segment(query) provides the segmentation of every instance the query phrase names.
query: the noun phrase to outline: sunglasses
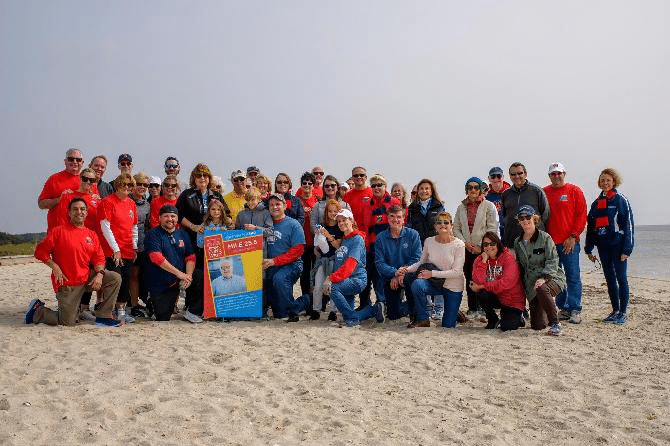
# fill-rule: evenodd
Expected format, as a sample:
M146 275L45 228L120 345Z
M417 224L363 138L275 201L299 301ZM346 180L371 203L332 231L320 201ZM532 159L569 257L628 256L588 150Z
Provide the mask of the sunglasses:
M81 177L81 181L84 182L86 182L92 184L96 183L96 181L95 177Z
M564 174L563 172L559 172L555 171L556 172L552 172L548 175L553 176L560 176Z
M435 222L435 225L444 225L446 226L451 224L452 223L451 221L443 220L439 220Z
M289 181L285 180L278 180L274 183L278 185L280 184L287 185L289 184Z
M146 188L150 185L147 183L136 183L136 186L139 187L144 187Z
M204 173L196 173L195 175L194 173L194 178L202 179L207 178L209 178L209 175Z
M524 172L517 172L515 173L510 173L511 178L512 177L525 175L524 174Z
M365 173L359 173L357 174L353 174L352 177L357 178L363 178L367 176Z
M79 157L75 157L69 156L66 158L68 162L76 162L80 163L83 162L83 158Z
M120 162L119 165L124 167L128 167L132 165L132 163L127 161L122 161L124 162Z
M151 188L159 188L160 186L160 184L156 183L150 183L148 187Z
M180 166L177 164L166 164L165 167L167 169L176 169Z
M323 176L324 174L324 172L313 172L312 171L313 175L318 176Z
M323 188L335 188L338 186L335 184L324 184Z
M519 215L517 218L518 221L532 220L532 216L530 215Z
M135 183L124 183L124 186L130 188L135 186Z
M302 184L304 186L309 186L313 185L313 182L309 181L303 181Z
M488 178L494 179L498 179L502 178L502 174L493 174L488 176L490 177Z
M485 247L494 247L498 245L494 242L482 242L482 246Z
M163 184L163 187L170 189L179 187L177 185L177 184L176 184L167 183Z
M233 179L233 182L239 183L240 182L244 182L245 180L245 178L243 177L238 177Z
M383 183L375 183L370 185L372 186L370 187L375 188L380 188L385 186L385 184Z
M480 190L480 187L477 185L473 186L468 186L467 185L466 190Z

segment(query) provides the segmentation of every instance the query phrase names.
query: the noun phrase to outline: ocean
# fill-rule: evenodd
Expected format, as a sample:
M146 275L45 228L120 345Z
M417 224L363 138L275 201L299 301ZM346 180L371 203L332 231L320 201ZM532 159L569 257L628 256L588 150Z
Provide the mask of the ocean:
M633 277L648 278L667 281L670 281L670 225L641 225L635 226L634 243L634 248L631 256L628 261L628 276ZM582 253L580 261L580 265L583 270L591 271L595 268ZM597 255L597 249L593 253Z

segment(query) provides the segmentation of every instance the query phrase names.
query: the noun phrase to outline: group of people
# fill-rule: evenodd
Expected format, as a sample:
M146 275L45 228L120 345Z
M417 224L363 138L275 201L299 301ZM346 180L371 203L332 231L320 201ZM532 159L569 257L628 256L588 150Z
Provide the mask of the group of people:
M622 181L618 171L607 167L598 176L599 195L589 210L581 188L565 181L566 169L561 163L552 163L548 170L549 183L544 189L528 181L526 167L517 161L508 168L509 184L501 167L490 168L487 183L475 175L465 181L465 196L453 215L446 211L434 181L422 178L409 193L400 182L390 185L381 173L370 175L363 166L355 166L345 183L316 166L303 174L295 191L290 176L279 172L273 181L254 166L230 173L233 190L225 196L223 183L203 162L194 166L187 185L180 181L180 162L174 157L166 158L164 179L132 171L132 155L118 156L119 175L109 184L102 179L109 161L102 155L95 156L86 169L81 150L71 149L66 152L65 169L49 177L39 197L38 206L49 211L47 237L36 246L35 257L51 267L59 310L48 310L40 299L30 302L25 322L73 325L79 320L91 320L102 326L117 326L145 316L164 322L176 312L179 295L184 295L183 318L194 323L203 322L204 230L262 229L264 240L263 314L297 323L302 313L315 321L326 311L330 320L341 318L342 326L357 327L362 320L374 318L379 322L409 317L408 328L429 327L433 318L449 329L472 317L486 322L486 329L516 330L530 320L530 327L556 336L562 333L560 320L581 323L582 295L579 261L581 235L586 227L584 250L591 261L596 261L593 251L597 246L613 310L603 321L624 325L628 312L627 259L633 248L633 215L627 199L616 190ZM467 312L459 311L464 291L467 297ZM294 299L293 286L299 281L302 295ZM232 266L222 261L222 274ZM216 284L215 290L225 290L224 284ZM98 296L91 306L92 291Z

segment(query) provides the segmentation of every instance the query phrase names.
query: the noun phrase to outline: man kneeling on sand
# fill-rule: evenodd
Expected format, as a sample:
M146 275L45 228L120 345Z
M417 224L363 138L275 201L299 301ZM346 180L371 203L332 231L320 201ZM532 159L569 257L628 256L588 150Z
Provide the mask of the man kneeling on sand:
M41 300L35 299L31 302L25 315L25 324L42 323L50 325L76 325L80 300L83 292L102 289L102 301L96 310L96 326L118 326L119 322L111 317L120 287L121 279L120 274L105 270L105 258L96 233L84 226L88 211L85 199L75 196L68 205L68 214L70 222L52 229L44 240L36 246L34 256L52 269L52 281L58 303L58 311L47 308Z

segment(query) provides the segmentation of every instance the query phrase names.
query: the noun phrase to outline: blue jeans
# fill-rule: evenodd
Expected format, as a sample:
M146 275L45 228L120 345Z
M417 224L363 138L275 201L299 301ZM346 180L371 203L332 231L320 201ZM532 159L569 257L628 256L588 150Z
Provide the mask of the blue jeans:
M331 290L331 299L342 316L347 325L357 325L360 321L368 319L375 316L376 308L370 305L360 309L359 311L355 311L355 295L360 293L366 286L367 279L363 278L348 278L336 283L332 283Z
M272 307L274 318L282 318L287 317L294 308L295 301L293 297L293 286L297 281L302 271L302 265L294 262L289 264L278 267L270 267L265 272L265 283L264 289L268 303Z
M627 260L622 262L620 259L622 252L622 244L618 244L612 246L598 247L602 268L606 281L613 311L615 312L626 313L629 299L629 288L627 278Z
M432 286L428 280L424 279L416 279L411 286L414 297L415 312L417 321L424 321L430 317L427 295L442 295L444 298L444 304L445 306L442 321L442 327L452 328L456 326L457 315L461 303L463 292L456 292L443 288L438 290Z
M567 288L556 296L556 306L560 309L566 310L569 312L574 310L582 312L582 287L579 263L580 244L576 241L573 251L569 254L564 253L562 244L556 245L559 257L559 263L563 268L566 276Z

